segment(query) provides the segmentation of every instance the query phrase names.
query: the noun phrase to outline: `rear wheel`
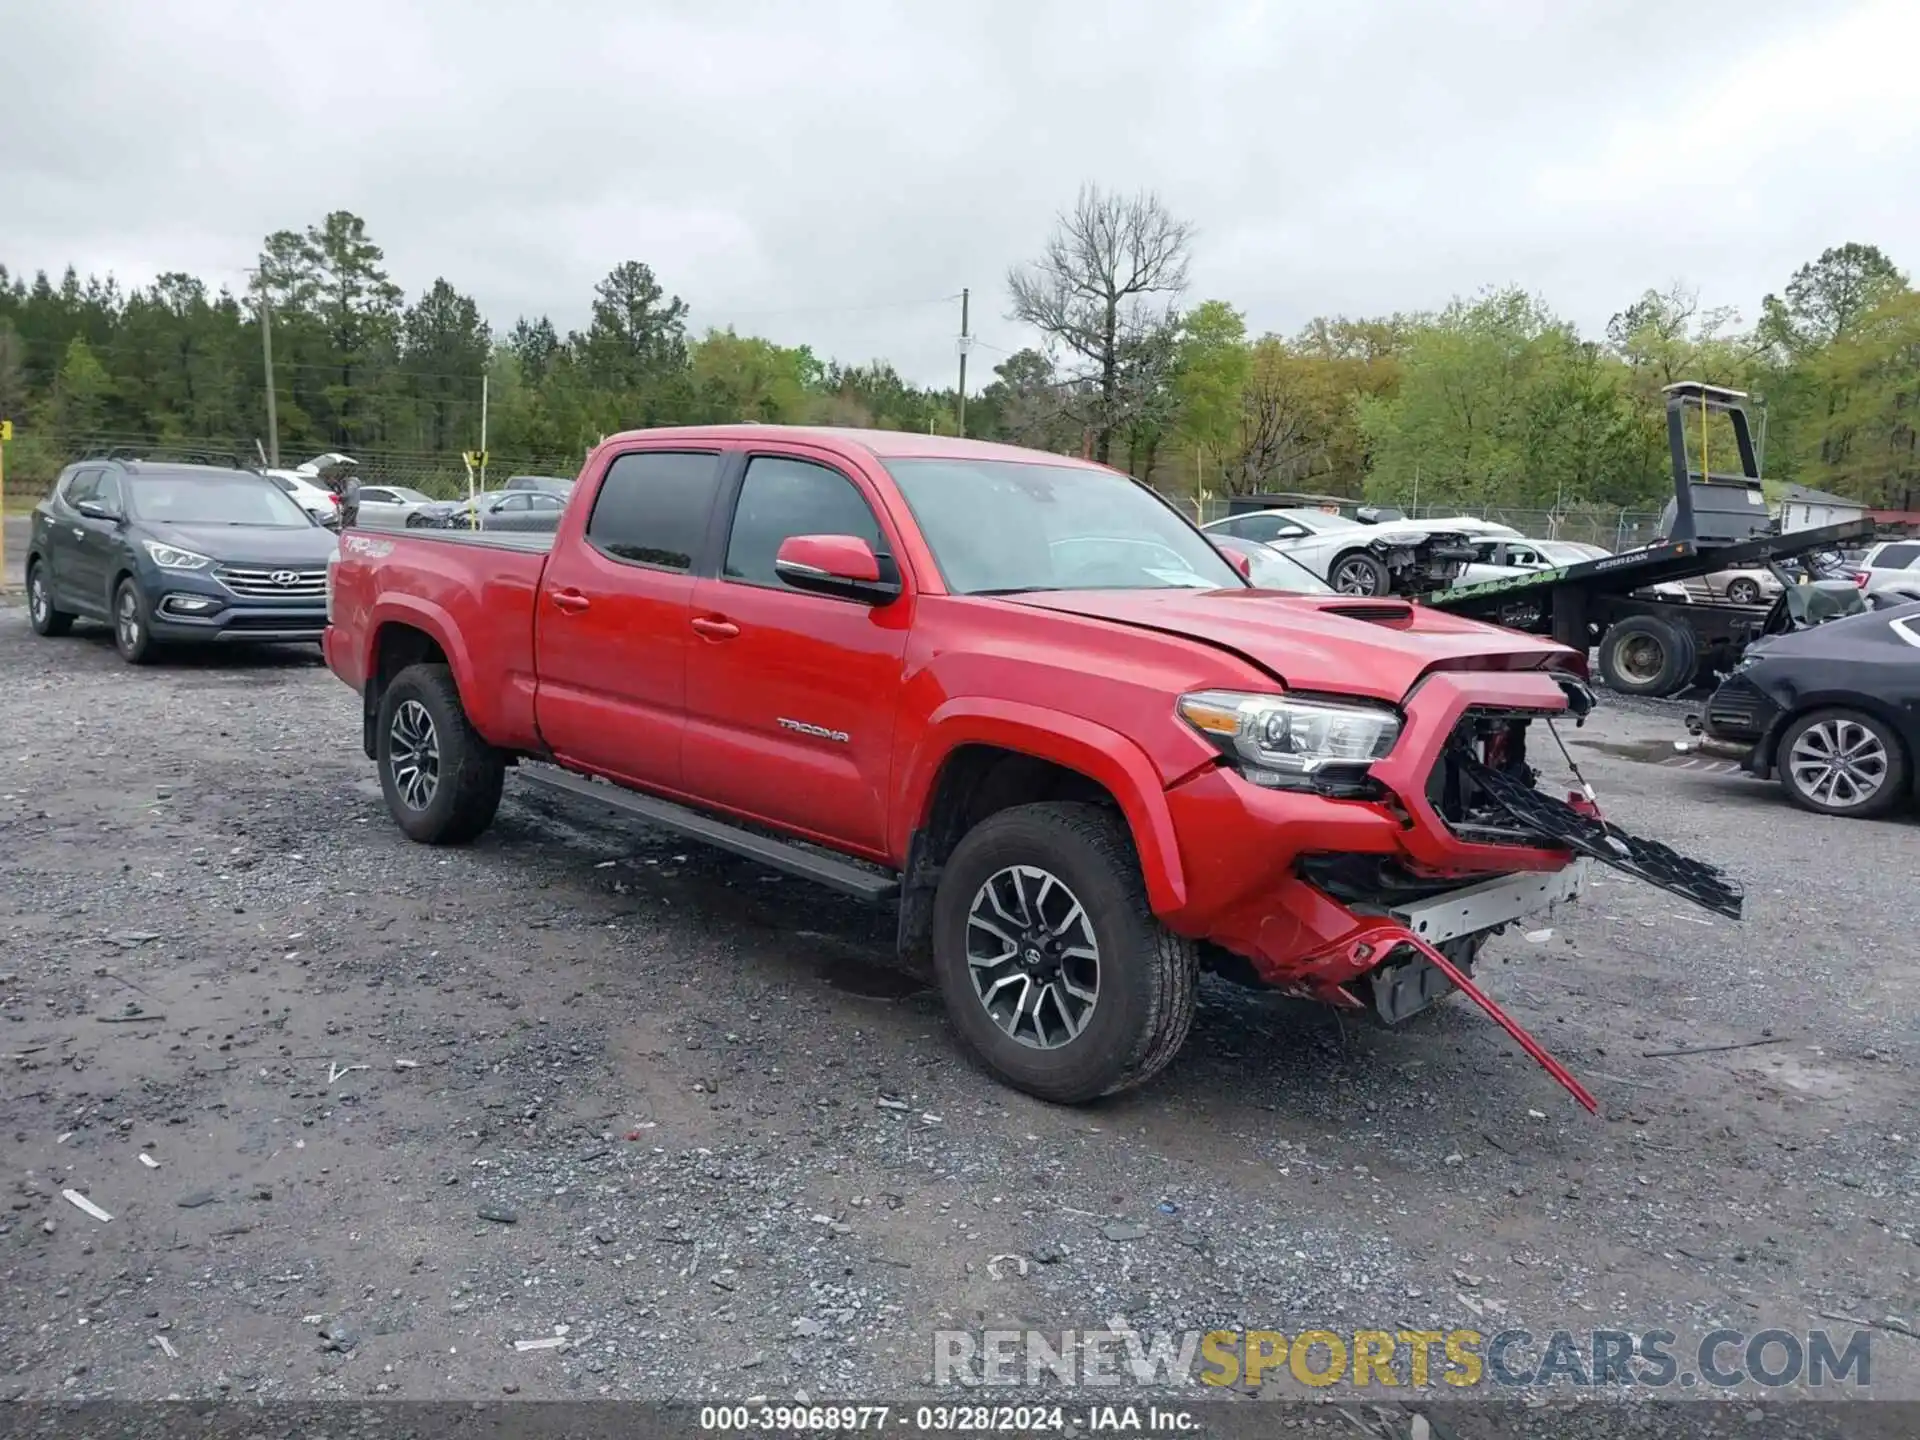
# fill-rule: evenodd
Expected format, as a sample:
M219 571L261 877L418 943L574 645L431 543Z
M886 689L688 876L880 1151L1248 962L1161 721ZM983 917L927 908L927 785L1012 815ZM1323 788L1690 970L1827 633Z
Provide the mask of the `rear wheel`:
M1386 565L1373 556L1362 553L1351 553L1338 558L1329 573L1329 583L1338 593L1368 596L1384 595L1390 590L1391 576Z
M1757 605L1761 598L1761 588L1755 580L1744 576L1731 581L1726 588L1726 596L1730 603L1741 605Z
M1691 630L1656 616L1630 616L1609 626L1599 646L1598 664L1606 684L1617 692L1646 696L1666 696L1678 693L1693 681L1698 665L1697 645Z
M505 757L477 733L466 716L450 671L445 665L421 664L408 667L391 681L381 696L376 726L376 757L383 793L396 823L411 839L425 844L450 845L470 842L486 829L496 813L504 785Z
M1792 722L1781 737L1775 766L1787 795L1797 806L1816 813L1869 819L1886 813L1896 805L1908 786L1908 763L1897 737L1878 718L1842 708L1814 711Z
M149 663L154 659L157 646L152 637L150 625L151 613L147 600L135 578L128 576L122 579L115 592L113 620L115 644L119 654L128 664L141 665Z
M1136 853L1122 819L1104 807L1079 802L1016 806L992 815L965 836L943 869L934 907L934 965L950 1016L966 1045L997 1077L1020 1090L1057 1103L1081 1103L1140 1084L1159 1072L1182 1047L1191 1026L1197 987L1196 947L1162 927L1149 907Z
M43 563L36 559L30 563L27 572L27 585L30 623L36 634L51 638L66 635L77 616L54 608Z

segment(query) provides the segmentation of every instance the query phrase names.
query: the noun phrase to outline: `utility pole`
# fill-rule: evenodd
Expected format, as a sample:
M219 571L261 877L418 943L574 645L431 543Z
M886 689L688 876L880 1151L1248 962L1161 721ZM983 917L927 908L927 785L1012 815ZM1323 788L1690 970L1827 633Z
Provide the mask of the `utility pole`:
M969 331L969 291L964 287L961 296L961 321L958 345L958 378L957 427L959 435L964 438L966 434L967 362L971 341Z
M271 344L271 310L265 287L261 286L258 291L259 317L262 338L266 407L269 434L268 441L268 459L271 468L279 468L280 458L275 377Z
M489 376L483 373L480 424L480 486L483 491L486 487L486 469L488 461L488 424Z

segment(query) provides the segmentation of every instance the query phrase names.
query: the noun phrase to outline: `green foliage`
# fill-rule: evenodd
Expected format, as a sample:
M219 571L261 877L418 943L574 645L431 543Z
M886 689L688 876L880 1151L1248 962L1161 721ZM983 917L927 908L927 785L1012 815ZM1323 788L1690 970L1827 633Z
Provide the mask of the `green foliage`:
M1007 355L968 405L968 433L1062 453L1094 452L1171 491L1311 489L1437 506L1654 507L1668 491L1662 387L1689 378L1746 389L1763 405L1766 473L1892 506L1920 505L1920 300L1890 258L1872 245L1841 244L1797 269L1747 329L1731 309L1705 310L1684 287L1643 293L1589 339L1522 291L1495 290L1424 315L1316 318L1292 336L1249 336L1243 314L1219 298L1177 311L1193 233L1152 199L1084 192L1038 261L1014 274L1014 309L1038 327L1048 346ZM81 444L146 438L250 448L266 428L261 316L270 316L281 450L405 451L445 457L449 476L480 439L481 378L487 379L489 451L568 466L604 435L638 426L709 421L830 424L951 433L957 401L951 389L914 386L884 360L851 365L730 329L688 337L686 303L638 259L616 264L596 287L586 328L563 336L546 316L523 317L497 334L472 299L443 277L407 303L361 218L338 210L314 225L266 236L248 293L239 297L181 273L128 293L111 278L0 272L0 414L16 421L13 473L31 482ZM1734 450L1724 420L1687 441L1720 469Z

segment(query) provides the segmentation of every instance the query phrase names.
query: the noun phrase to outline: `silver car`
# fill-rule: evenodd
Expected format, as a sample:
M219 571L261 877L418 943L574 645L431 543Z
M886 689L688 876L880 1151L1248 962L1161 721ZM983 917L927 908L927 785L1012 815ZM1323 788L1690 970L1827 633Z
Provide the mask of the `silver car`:
M416 509L405 521L407 528L429 528L529 532L553 532L566 505L562 497L539 491L502 491L480 492L469 501L437 502Z
M358 490L357 524L362 527L381 528L400 528L406 525L408 516L421 508L435 503L432 498L419 490L407 487L364 484Z

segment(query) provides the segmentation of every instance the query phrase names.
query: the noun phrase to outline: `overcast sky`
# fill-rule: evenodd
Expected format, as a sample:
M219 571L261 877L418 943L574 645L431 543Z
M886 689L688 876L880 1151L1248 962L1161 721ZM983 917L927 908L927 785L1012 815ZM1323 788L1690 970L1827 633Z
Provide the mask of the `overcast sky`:
M1905 267L1920 266L1919 5L1912 0L1536 0L1352 0L960 0L685 0L166 0L0 0L0 261L16 271L74 265L137 283L180 269L239 287L264 235L345 207L363 216L409 296L444 273L503 331L520 314L548 313L562 329L583 323L593 283L621 259L641 259L692 305L695 326L731 324L850 361L885 355L920 382L951 375L962 285L983 343L1009 350L1026 339L1005 317L1007 266L1033 254L1081 182L1153 190L1199 229L1190 299L1227 298L1256 330L1291 331L1313 315L1430 308L1490 284L1522 283L1591 332L1645 288L1681 280L1746 314L1826 245L1877 242Z

